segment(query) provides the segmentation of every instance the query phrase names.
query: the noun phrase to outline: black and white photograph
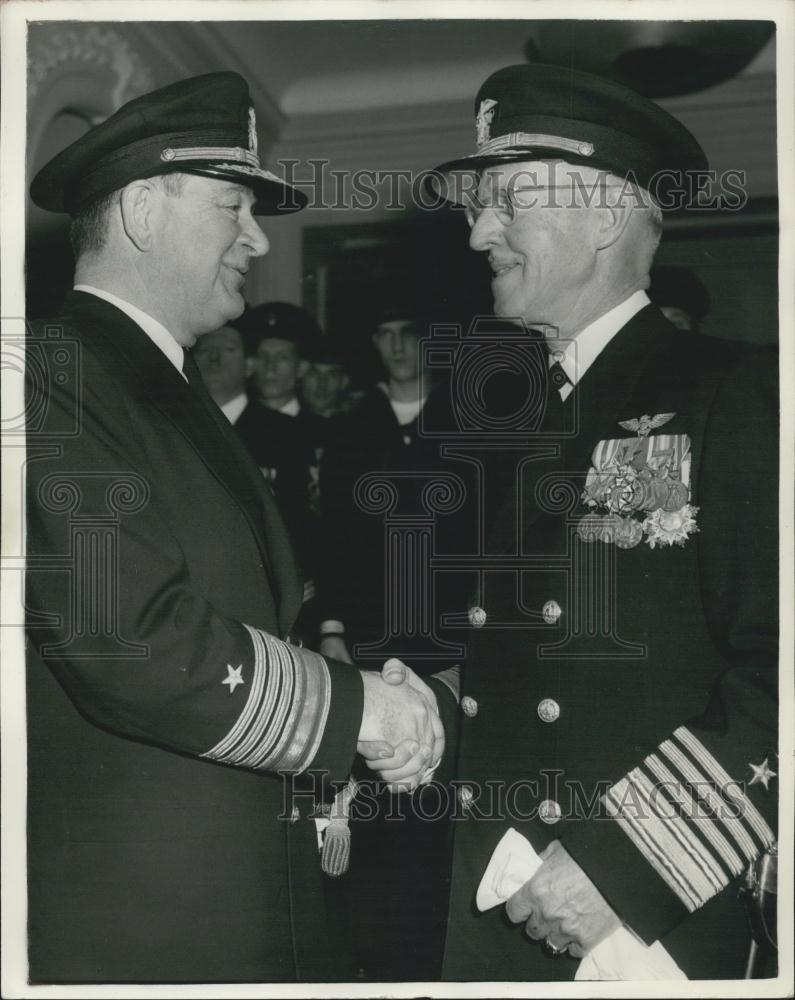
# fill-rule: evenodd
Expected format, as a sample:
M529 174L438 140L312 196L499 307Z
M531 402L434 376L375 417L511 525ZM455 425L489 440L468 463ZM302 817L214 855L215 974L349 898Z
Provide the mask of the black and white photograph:
M795 8L786 2L357 3L8 0L2 15L2 755L3 997L793 996L793 88Z

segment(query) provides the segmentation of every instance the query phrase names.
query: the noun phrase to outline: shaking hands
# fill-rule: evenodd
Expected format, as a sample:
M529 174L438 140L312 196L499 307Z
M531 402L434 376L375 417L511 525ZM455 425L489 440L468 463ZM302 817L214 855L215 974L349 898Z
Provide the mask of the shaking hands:
M396 658L385 662L381 673L361 671L364 689L364 707L357 748L369 768L378 774L393 791L413 790L430 779L444 752L445 738L434 692L411 669Z

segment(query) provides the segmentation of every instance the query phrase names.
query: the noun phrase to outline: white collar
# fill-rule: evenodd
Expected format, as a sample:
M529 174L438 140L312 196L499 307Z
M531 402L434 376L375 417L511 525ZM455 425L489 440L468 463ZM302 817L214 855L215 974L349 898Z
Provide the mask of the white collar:
M550 354L550 364L559 361L572 386L576 386L609 342L629 321L638 312L651 302L644 290L638 290L618 305L594 321L577 334L568 344L560 357L557 352ZM566 386L560 390L564 399L573 389Z
M110 303L123 312L139 326L175 367L182 377L187 380L183 370L184 356L183 348L160 322L130 303L107 291L85 284L74 285L74 290L91 294Z
M278 412L295 417L301 412L301 406L297 397L294 397L281 407L279 407Z
M232 425L234 425L248 405L248 395L244 392L241 393L221 406L220 409Z
M426 400L426 396L421 396L415 400L403 401L397 401L392 398L388 383L384 382L378 382L377 387L382 390L387 397L394 414L400 426L404 426L414 421L424 407Z

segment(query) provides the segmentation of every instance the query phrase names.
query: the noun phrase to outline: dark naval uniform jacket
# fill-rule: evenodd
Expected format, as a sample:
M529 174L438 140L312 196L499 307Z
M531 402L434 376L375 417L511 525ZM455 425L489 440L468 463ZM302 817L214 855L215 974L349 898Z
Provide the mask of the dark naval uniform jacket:
M492 532L491 565L470 613L471 640L455 727L459 735L453 883L443 976L450 980L572 980L578 963L568 957L553 959L505 917L503 906L479 914L474 895L493 850L510 826L522 833L538 852L559 839L629 928L647 943L659 940L689 978L741 978L751 937L736 892L749 863L773 843L777 797L777 543L778 463L775 358L742 344L685 334L668 324L654 306L644 307L615 335L575 387L557 432L533 435L512 496ZM656 490L664 509L644 500L644 490Z
M322 768L331 779L347 779L363 704L358 673L285 641L301 602L301 583L284 528L263 478L206 392L188 383L136 323L112 305L89 294L74 292L59 319L39 324L29 337L28 362L28 853L30 977L34 981L258 981L331 978L319 907L320 879L315 824L306 818L316 796L310 784L294 801L279 773L298 776Z

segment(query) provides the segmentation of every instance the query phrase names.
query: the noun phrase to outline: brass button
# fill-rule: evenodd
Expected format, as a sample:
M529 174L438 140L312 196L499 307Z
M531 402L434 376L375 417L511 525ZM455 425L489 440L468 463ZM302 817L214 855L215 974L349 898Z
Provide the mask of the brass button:
M473 798L473 792L470 786L463 785L458 789L458 798L461 805L464 810L470 810Z
M472 627L478 628L483 626L487 619L486 611L480 607L474 606L468 610L468 619Z
M557 721L560 716L561 710L559 704L553 699L549 698L545 698L538 704L537 711L539 719L546 723L553 723Z
M549 600L544 605L542 611L542 616L545 623L550 624L555 624L561 616L562 610L557 601L553 600Z
M471 718L475 717L478 713L478 703L473 697L465 696L461 702L461 708L465 715Z
M562 812L560 805L555 800L544 800L539 806L538 814L541 821L552 826L561 820Z
M292 808L290 818L290 823L296 823L300 818L300 812L298 806L294 805Z

